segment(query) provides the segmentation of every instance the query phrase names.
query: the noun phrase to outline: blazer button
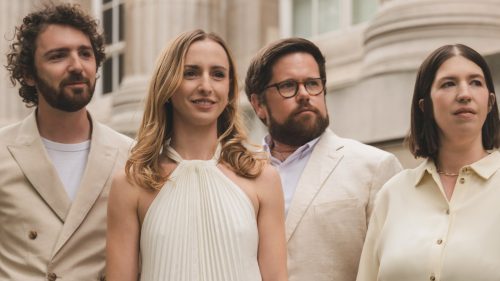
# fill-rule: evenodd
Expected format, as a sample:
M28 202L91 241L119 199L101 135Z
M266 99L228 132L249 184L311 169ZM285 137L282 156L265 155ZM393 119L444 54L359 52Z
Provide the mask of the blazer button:
M32 230L32 231L29 232L29 238L31 239L35 239L37 236L37 232Z
M100 277L99 281L106 281L106 276L104 275Z
M50 281L55 281L57 279L57 275L54 273L50 273L49 275L48 273L47 279Z

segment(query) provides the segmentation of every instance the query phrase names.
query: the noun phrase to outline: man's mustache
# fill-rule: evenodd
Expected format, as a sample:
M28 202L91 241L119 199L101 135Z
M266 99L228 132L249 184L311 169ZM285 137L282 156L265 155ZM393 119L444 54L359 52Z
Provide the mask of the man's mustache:
M291 116L293 116L300 112L305 108L306 108L311 111L312 111L317 114L320 114L320 112L318 108L313 106L310 103L306 102L308 103L303 103L299 104L299 106L294 110L293 111L290 115Z
M79 74L75 75L72 75L69 77L62 80L60 84L61 88L71 83L76 82L84 82L90 89L90 79L83 77L83 75Z

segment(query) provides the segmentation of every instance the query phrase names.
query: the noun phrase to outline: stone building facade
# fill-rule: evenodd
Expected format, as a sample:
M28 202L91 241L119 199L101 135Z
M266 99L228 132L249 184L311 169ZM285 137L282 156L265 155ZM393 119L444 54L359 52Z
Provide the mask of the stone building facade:
M121 132L133 136L142 116L141 107L156 57L168 41L183 31L199 28L220 34L230 46L236 60L241 83L244 79L249 60L266 44L279 38L298 36L310 39L320 46L327 59L327 102L332 130L338 135L371 144L394 153L406 168L415 166L423 160L415 160L403 146L403 140L409 128L410 106L417 69L426 56L441 45L461 43L471 46L485 56L493 72L495 83L499 83L500 67L500 1L495 0L231 0L79 0L80 4L99 17L108 36L108 60L101 69L95 96L88 108L95 118ZM15 26L41 0L0 0L0 33L5 36L1 39L0 50L5 54ZM11 87L4 68L0 68L0 127L19 121L32 111L24 107L16 89ZM240 101L252 141L259 142L266 131L243 94ZM5 65L5 55L1 61Z

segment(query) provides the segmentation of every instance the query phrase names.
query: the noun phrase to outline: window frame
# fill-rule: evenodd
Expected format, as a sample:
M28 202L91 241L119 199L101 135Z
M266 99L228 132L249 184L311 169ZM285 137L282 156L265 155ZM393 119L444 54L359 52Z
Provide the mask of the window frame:
M319 33L318 18L318 6L319 0L310 0L312 3L312 36L308 39L314 39L344 33L354 29L362 28L366 26L368 22L362 22L357 24L353 24L353 0L339 0L340 12L340 17L339 21L340 25L338 29L323 33ZM279 4L280 6L280 38L286 38L294 36L293 31L293 0L280 0ZM376 4L380 7L380 3ZM380 2L380 0L376 1Z
M103 75L104 61L98 72L100 78L97 83L95 93L101 96L107 95L111 95L119 90L120 84L120 68L124 68L124 64L120 66L120 55L124 55L126 44L124 38L120 42L120 20L119 15L120 5L125 5L125 0L112 0L104 5L102 0L92 0L93 11L100 22L100 28L103 28L103 14L105 10L112 9L112 33L111 44L105 46L106 58L107 60L112 59L112 84L112 91L110 92L104 93L103 84Z

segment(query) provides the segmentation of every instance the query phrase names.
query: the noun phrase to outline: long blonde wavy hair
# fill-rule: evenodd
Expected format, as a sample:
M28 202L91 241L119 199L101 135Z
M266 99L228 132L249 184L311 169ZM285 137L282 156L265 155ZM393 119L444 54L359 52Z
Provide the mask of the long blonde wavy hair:
M173 115L173 108L169 100L178 88L183 78L185 57L188 49L192 43L196 41L209 39L221 45L227 54L230 66L229 75L230 81L229 102L217 120L217 132L218 138L217 143L222 145L219 161L233 170L236 174L248 178L256 178L261 174L267 159L263 151L253 151L246 148L243 143L256 147L261 146L248 142L246 130L239 112L239 92L237 74L233 57L227 45L217 34L207 33L202 30L194 30L183 33L168 43L158 58L149 86L143 118L137 136L137 143L131 151L131 156L127 161L125 170L127 174L127 178L143 188L159 190L168 179L169 175L162 170L160 163L161 152L166 143L172 137Z

